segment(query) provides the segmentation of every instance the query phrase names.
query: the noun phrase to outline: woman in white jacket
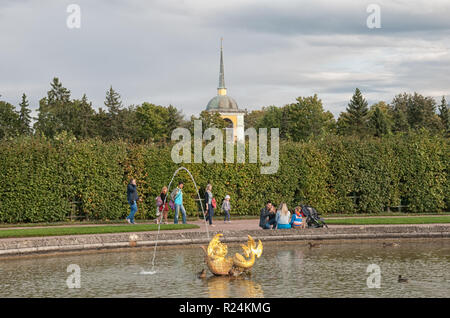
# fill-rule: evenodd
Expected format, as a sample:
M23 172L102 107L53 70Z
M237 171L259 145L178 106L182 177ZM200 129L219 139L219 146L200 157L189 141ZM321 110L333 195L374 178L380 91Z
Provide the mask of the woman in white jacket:
M277 212L276 217L277 225L277 229L289 229L291 228L290 221L290 212L287 207L286 203L282 203L279 210Z

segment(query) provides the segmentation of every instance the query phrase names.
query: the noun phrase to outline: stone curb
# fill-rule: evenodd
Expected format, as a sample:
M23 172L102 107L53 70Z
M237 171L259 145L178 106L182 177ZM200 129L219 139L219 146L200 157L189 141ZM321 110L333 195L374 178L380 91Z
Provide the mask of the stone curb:
M450 238L450 224L448 225L412 226L385 226L381 227L359 226L342 228L291 230L231 230L222 232L218 231L211 232L208 239L205 232L184 232L180 233L160 232L158 240L158 246L189 245L208 244L209 240L217 233L223 233L222 242L233 243L237 242L241 243L247 241L247 235L251 235L255 240L259 239L264 242L275 241L294 241L376 239L419 238ZM66 236L0 239L0 256L23 255L38 253L47 253L101 249L142 247L155 245L157 233L153 232L135 232L131 233L124 233L89 235Z

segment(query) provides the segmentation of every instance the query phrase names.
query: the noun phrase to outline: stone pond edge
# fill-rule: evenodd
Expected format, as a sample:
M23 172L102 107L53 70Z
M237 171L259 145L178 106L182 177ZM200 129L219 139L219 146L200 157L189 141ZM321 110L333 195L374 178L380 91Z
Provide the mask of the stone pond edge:
M450 223L449 225L409 226L397 226L393 225L377 227L363 226L351 226L344 228L289 230L251 230L209 231L209 240L205 232L184 232L170 233L170 231L160 232L158 239L158 246L194 245L205 244L217 233L223 233L221 241L229 243L246 243L247 235L251 235L256 240L260 239L263 243L273 241L300 241L323 240L360 240L381 239L450 238ZM155 246L157 233L151 232L118 233L110 234L81 235L0 239L0 257L7 256L41 254L74 251L81 251L122 248L129 248Z

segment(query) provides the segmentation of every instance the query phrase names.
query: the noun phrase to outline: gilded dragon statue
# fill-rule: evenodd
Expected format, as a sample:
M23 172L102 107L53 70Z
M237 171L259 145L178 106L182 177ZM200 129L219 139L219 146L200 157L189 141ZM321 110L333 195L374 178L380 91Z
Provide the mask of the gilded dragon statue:
M227 257L228 249L227 245L219 241L223 234L220 233L215 235L206 249L203 245L202 247L205 253L205 260L210 271L217 276L222 276L226 275L231 276L238 276L245 272L249 272L255 262L255 260L261 256L263 249L263 245L259 239L257 246L252 236L248 235L248 240L247 245L241 244L244 255L237 253L232 257Z

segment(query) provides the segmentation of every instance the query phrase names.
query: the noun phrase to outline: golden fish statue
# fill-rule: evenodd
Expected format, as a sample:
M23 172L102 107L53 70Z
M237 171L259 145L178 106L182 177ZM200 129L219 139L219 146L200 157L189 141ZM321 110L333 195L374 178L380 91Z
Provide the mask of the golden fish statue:
M205 260L210 271L215 275L219 276L226 275L237 276L241 274L245 271L247 272L251 269L255 262L255 260L261 256L263 250L263 246L260 239L257 246L252 236L248 235L248 240L247 245L241 244L244 256L238 253L235 254L234 257L226 257L228 250L227 244L220 242L220 238L224 235L219 233L215 235L206 249L203 245L202 247L205 252Z

